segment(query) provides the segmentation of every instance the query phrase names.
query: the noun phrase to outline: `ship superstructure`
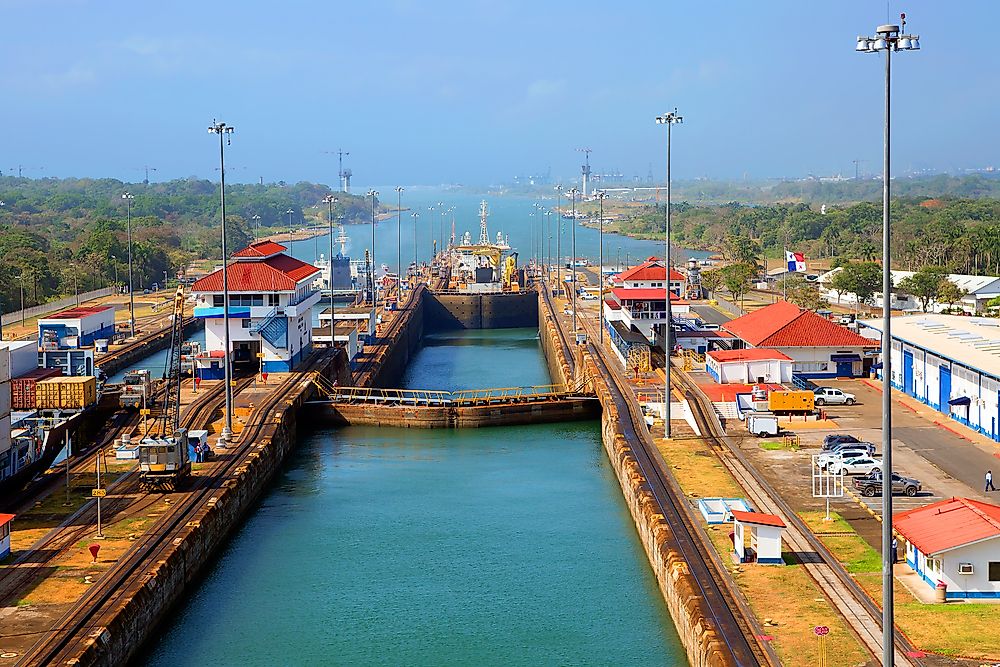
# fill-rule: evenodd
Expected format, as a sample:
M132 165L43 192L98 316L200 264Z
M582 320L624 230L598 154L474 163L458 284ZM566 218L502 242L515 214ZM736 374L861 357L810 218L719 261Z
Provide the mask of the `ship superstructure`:
M521 281L518 277L516 263L516 253L510 253L511 249L507 239L499 231L491 241L488 226L489 211L487 201L481 201L479 213L480 225L478 242L473 243L471 233L466 231L458 245L452 243L446 252L446 260L450 270L449 287L462 292L474 293L507 291L513 289L519 289Z

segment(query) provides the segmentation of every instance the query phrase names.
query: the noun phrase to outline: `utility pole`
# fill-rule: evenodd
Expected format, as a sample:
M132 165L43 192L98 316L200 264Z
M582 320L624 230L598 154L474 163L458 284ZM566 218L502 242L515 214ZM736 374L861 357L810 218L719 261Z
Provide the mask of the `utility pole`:
M413 224L414 264L414 271L416 272L418 264L418 224L419 212L414 211L410 214L413 221Z
M292 216L294 213L293 209L289 208L286 212L288 216L289 234L289 252L291 255L291 244L293 240Z
M656 117L657 124L667 124L667 168L666 172L667 198L665 213L665 276L666 294L664 339L665 369L664 402L665 413L664 426L666 439L670 439L672 435L671 424L671 360L672 316L670 282L671 266L670 226L671 220L671 133L672 125L681 123L683 119L677 112L676 107L674 111Z
M327 195L323 200L324 203L328 203L329 249L329 282L328 286L330 290L330 346L331 350L335 350L335 319L334 282L334 268L333 255L334 245L333 208L334 204L339 202L338 198L332 195Z
M570 190L570 194L572 198L572 210L573 214L572 229L572 256L570 264L572 268L572 286L573 292L572 299L573 315L572 319L574 336L576 335L577 329L577 287L576 234L576 197L579 192L575 187Z
M230 305L228 279L228 261L226 216L225 185L224 147L231 143L231 135L234 131L234 127L221 122L214 121L208 129L208 133L219 134L220 178L221 227L222 235L222 260L224 350L225 412L225 424L220 437L220 445L224 447L228 444L232 437L232 417L233 405L230 324Z
M127 237L129 296L129 337L135 338L134 294L133 283L133 256L130 214L131 204L134 198L131 193L126 192L121 195L122 199L126 201L127 207Z
M252 219L254 227L254 241L256 242L258 239L260 222L261 218L258 214L254 214L251 219Z
M599 201L600 210L599 231L599 267L598 276L599 298L598 319L599 317L599 343L603 345L603 332L604 328L603 319L603 230L603 223L604 219L603 212L603 205L604 201L607 196L607 192L601 191L597 194ZM668 289L669 287L669 270L668 272Z
M396 186L395 190L397 194L397 276L397 297L401 297L401 278L402 274L401 257L401 193L405 189L401 186Z
M557 205L555 213L557 217L556 246L557 280L557 296L562 294L562 288L563 288L561 276L562 261L561 256L561 223L562 217L561 210L561 196L563 188L561 184L554 187L557 193Z
M858 36L855 51L865 53L885 52L884 71L884 142L883 165L883 326L881 343L882 379L882 446L883 450L882 473L882 578L883 591L882 610L883 649L882 667L893 667L895 658L894 631L894 581L892 555L893 524L892 475L891 316L891 287L890 162L890 145L891 55L893 51L920 49L919 36L902 34L905 24L905 14L901 14L901 25L879 25L875 37Z
M376 266L376 239L375 235L376 221L376 206L379 193L372 188L367 194L372 200L371 207L371 221L372 243L371 261L372 281L372 300L373 306L377 304L377 295L378 289L375 279L377 269Z

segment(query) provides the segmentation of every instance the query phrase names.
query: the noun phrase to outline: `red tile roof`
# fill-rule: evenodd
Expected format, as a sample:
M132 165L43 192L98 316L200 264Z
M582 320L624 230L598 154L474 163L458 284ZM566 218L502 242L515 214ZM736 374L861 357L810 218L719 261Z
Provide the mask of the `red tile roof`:
M791 358L777 350L763 348L751 348L739 350L718 350L707 352L708 356L719 362L751 361L760 360L774 360L791 361Z
M232 255L235 258L263 258L283 252L288 248L277 243L267 240L254 243Z
M743 523L748 523L778 527L785 527L786 525L781 518L775 515L757 512L748 512L736 510L731 510L731 513L734 518Z
M895 516L893 523L897 531L925 555L933 555L981 540L1000 536L1000 506L990 504L966 498L952 498L900 513Z
M102 305L100 306L83 306L67 309L51 315L45 316L39 319L73 319L82 318L109 310L113 307L109 305Z
M4 513L0 513L0 526L4 525L14 519L16 515Z
M615 288L611 290L613 295L619 300L664 300L666 288ZM671 302L675 304L686 305L688 302L681 299L675 294L671 292Z
M297 283L318 273L318 268L287 255L279 254L259 261L244 261L231 263L228 267L228 286L230 291L239 292L261 292L294 291ZM222 292L222 270L220 269L194 282L191 288L191 292Z
M638 281L663 280L665 275L664 266L658 259L651 257L644 263L626 270L617 276L617 281ZM682 281L685 279L684 275L672 268L670 275L672 281Z
M785 301L780 301L723 324L723 328L755 347L878 347L878 342L873 339L866 338L815 313Z

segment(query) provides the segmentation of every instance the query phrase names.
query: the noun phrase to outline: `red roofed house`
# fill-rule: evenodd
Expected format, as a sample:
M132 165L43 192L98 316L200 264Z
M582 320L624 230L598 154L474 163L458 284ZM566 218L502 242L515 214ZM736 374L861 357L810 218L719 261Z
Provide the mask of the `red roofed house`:
M721 384L735 383L742 384L752 384L762 380L767 383L790 383L792 379L792 359L778 350L762 348L750 348L735 350L717 350L706 352L706 372Z
M644 263L626 270L614 277L613 281L616 285L627 288L663 288L665 280L665 271L663 262L654 257L650 257ZM685 276L671 267L670 276L670 289L679 297L685 294Z
M877 350L878 342L862 336L815 313L785 301L779 301L726 323L723 328L741 340L746 348L766 348L779 351L792 360L792 373L808 378L853 377L867 375L874 360L867 352Z
M254 364L260 359L260 370L264 372L288 372L312 349L312 308L321 298L320 293L313 289L312 283L320 269L285 254L286 247L268 240L253 244L233 254L228 269L229 310L232 362ZM191 291L198 301L193 315L206 321L206 352L224 351L224 313L222 273L220 269L194 282ZM210 355L208 363L199 365L199 375L204 379L218 379L224 377L223 361Z
M906 541L906 562L933 590L940 581L947 586L946 599L1000 598L1000 506L965 498L952 498L896 514L893 523L895 529Z
M781 540L785 524L779 516L767 513L744 511L733 509L731 513L734 526L733 539L735 555L739 563L783 564Z

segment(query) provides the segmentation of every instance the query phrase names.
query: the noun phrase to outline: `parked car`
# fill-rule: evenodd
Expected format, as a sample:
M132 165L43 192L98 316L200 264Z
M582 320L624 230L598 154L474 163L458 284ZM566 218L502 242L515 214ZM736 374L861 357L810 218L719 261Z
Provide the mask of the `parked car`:
M844 443L860 443L861 441L855 436L848 434L829 434L824 437L822 451L830 451L834 445Z
M866 497L873 497L882 494L882 476L880 470L876 470L868 475L854 479L854 488ZM893 472L891 477L892 491L893 495L901 493L913 498L922 488L921 481L906 477Z
M830 387L819 387L814 390L815 397L814 401L816 405L835 404L839 404L854 405L856 401L854 394L846 393L839 389Z
M830 471L832 474L857 475L867 475L878 469L882 466L881 458L875 458L871 456L861 456L844 460L830 464Z
M871 452L867 449L855 448L853 449L845 448L840 450L820 455L817 460L818 464L821 468L826 468L831 467L847 460L864 456L870 456Z
M823 453L832 454L847 451L859 450L869 455L875 455L876 447L874 444L866 442L846 442L833 445Z

